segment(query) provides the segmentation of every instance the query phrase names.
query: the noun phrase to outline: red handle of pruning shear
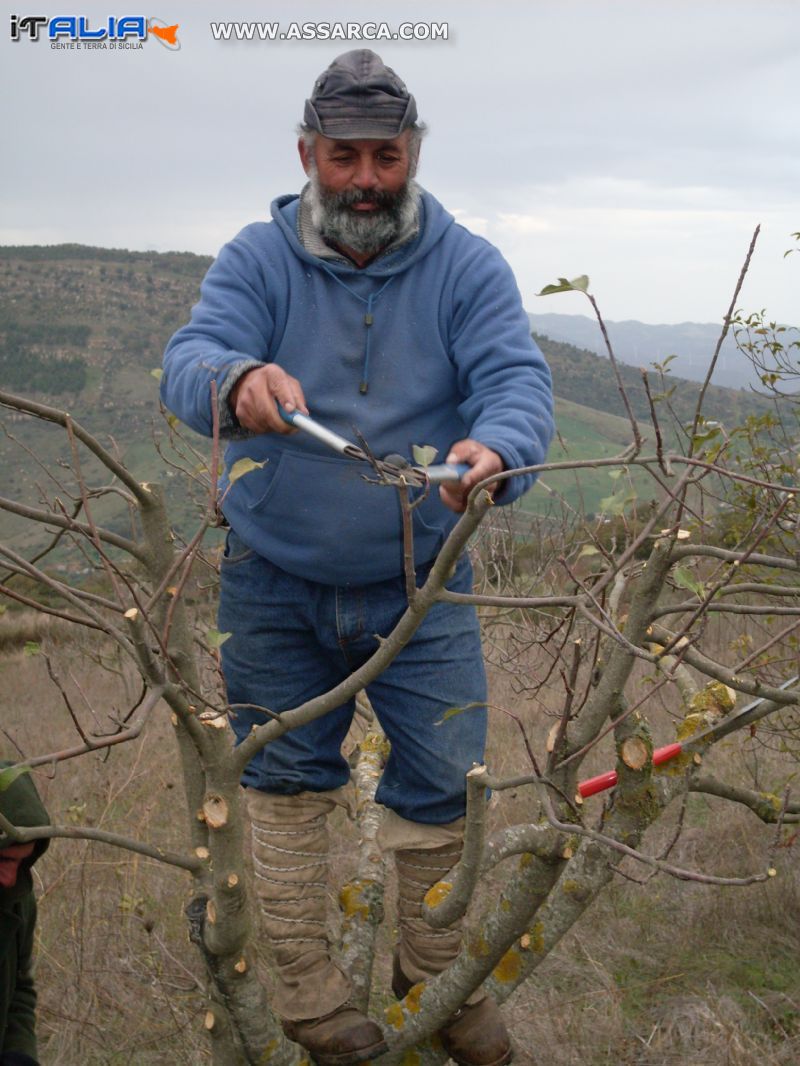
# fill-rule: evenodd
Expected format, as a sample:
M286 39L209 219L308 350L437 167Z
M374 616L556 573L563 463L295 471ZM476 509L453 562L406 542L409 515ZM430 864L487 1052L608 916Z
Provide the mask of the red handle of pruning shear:
M758 697L732 716L706 730L687 739L685 743L689 750L701 741L713 738L718 739L756 719L760 714L759 709L765 702L765 697ZM618 783L617 771L610 771L579 783L578 788L580 796L584 798L613 787ZM682 743L677 742L655 750L652 757L652 764L656 766L668 761L685 751ZM798 675L794 675L778 686L780 690L786 690L799 681Z
M616 771L609 771L579 783L578 790L581 797L585 798L614 787L619 779ZM682 753L683 748L681 743L673 743L655 750L652 756L652 764L656 766L666 762Z

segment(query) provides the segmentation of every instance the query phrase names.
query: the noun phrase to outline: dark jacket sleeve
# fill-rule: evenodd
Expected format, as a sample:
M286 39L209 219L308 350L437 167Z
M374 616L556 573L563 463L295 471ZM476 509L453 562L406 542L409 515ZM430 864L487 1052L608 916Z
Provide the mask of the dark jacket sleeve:
M17 931L17 968L16 979L13 983L8 1011L6 1029L3 1039L0 1066L25 1063L27 1059L19 1058L20 1054L30 1057L28 1061L36 1062L37 1048L35 1029L36 994L33 975L33 946L36 915L36 903L32 892L20 901L22 921ZM7 1056L11 1053L17 1053L16 1058Z

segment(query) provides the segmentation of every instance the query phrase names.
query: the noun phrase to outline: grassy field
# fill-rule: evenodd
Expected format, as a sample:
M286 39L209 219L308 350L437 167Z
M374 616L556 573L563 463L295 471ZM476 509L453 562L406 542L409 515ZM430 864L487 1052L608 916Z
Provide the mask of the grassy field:
M557 435L548 453L548 462L559 462L608 458L618 455L630 444L632 437L630 424L625 418L592 409L567 400L556 399L555 408ZM563 504L581 514L591 514L602 510L601 501L614 495L621 483L610 476L609 470L618 468L602 468L598 470L547 472L522 501L523 510L541 513L558 508ZM651 483L646 474L636 472L624 479L628 489L636 493L639 499L646 499Z
M641 886L626 878L645 875L625 860L623 872L505 1008L520 1051L516 1061L543 1066L665 1066L697 1062L706 1066L789 1066L800 1061L800 878L796 847L778 851L778 877L746 888L724 889L659 877ZM187 874L100 844L57 840L35 870L40 912L38 943L39 1018L43 1066L192 1066L209 1061L203 1026L202 970L187 940L182 911L190 888ZM159 708L141 738L108 754L60 763L55 773L38 770L36 781L54 821L103 827L185 850L187 817L167 710ZM97 728L125 709L137 688L120 663L90 641L64 643L59 627L44 635L13 611L0 619L3 754L41 752L76 742L74 731L60 696L48 678L42 654L25 654L21 641L41 637L82 718ZM773 833L753 816L714 799L693 797L671 861L712 872L739 875L762 868ZM717 775L739 780L756 763L760 788L776 788L797 768L785 754L765 751L749 736L727 740L709 760ZM492 704L520 715L538 751L552 722L547 706L533 705L521 695L522 665L502 665L490 663ZM497 709L491 715L490 768L503 775L529 770L517 725ZM331 914L338 884L351 872L354 848L353 828L341 819L335 823ZM512 824L527 817L532 799L522 788L493 799L492 825ZM378 947L376 1008L387 1002L393 921L391 901ZM649 707L657 744L671 738L670 705ZM648 851L660 848L671 835L675 815L670 811L645 840ZM587 775L614 764L606 742L585 767ZM487 901L504 875L502 866L480 894ZM588 800L599 813L602 799Z

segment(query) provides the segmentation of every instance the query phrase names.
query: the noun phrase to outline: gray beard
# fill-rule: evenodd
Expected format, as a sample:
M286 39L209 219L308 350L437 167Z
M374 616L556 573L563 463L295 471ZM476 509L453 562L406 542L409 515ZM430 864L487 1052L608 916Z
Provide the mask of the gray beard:
M356 191L340 193L330 192L321 186L316 167L312 166L309 175L310 186L308 194L308 201L314 226L326 241L364 256L376 254L395 240L399 234L411 228L416 220L420 190L415 181L409 179L396 194L360 193ZM377 201L379 205L374 211L364 213L353 210L352 204L360 201Z

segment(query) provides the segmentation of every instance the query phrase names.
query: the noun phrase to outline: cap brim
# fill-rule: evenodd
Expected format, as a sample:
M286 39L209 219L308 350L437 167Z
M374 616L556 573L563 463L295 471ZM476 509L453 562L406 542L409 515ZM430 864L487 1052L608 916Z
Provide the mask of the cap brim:
M347 118L335 119L329 118L321 124L320 132L325 136L334 139L368 139L391 140L399 136L403 131L402 127L395 121L389 122L364 118L354 119Z
M393 103L392 107L382 104L364 108L342 105L335 108L338 113L324 113L334 109L329 106L316 108L310 99L306 101L304 115L304 124L331 139L367 139L390 140L397 137L416 120L417 114L415 103L412 96L402 111Z

